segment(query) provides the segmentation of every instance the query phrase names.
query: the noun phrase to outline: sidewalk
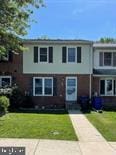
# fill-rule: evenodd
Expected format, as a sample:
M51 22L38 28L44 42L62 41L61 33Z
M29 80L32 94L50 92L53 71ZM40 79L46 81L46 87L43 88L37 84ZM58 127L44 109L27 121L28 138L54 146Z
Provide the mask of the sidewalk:
M1 138L0 141L0 147L7 147L5 146L14 147L26 147L26 155L102 155L114 155L114 150L116 151L116 142L110 142L109 144L102 142L84 142L72 141L54 140L49 140L25 139L17 139ZM111 150L112 152L107 151L106 145L108 147L112 146L110 147L112 148ZM116 152L115 154L116 155Z
M1 137L0 142L0 148L1 146L6 147L6 146L15 147L26 147L26 155L82 155L80 150L79 145L77 141L71 141L55 140L44 140L28 139L12 139L4 138L2 139Z
M73 126L77 135L79 139L79 144L81 151L83 155L116 155L116 151L115 148L116 144L114 147L112 143L108 143L97 130L87 119L81 112L76 110L77 111L73 110L69 110L69 115L73 124Z

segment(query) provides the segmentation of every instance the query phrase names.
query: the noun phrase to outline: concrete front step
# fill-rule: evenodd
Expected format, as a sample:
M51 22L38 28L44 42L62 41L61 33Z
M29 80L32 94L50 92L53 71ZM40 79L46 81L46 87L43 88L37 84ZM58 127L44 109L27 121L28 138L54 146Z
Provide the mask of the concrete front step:
M67 102L65 103L66 105L66 109L69 110L80 110L80 105L76 102Z

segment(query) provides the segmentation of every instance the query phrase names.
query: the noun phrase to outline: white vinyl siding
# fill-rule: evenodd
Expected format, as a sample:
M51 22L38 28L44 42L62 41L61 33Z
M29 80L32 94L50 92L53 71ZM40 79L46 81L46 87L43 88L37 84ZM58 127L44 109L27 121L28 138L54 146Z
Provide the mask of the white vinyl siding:
M28 48L28 52L23 52L23 73L32 74L66 74L88 74L92 73L92 54L92 47L89 45L85 45L81 44L71 45L67 46L66 44L62 45L56 45L52 44L47 47L51 46L52 46L54 50L53 51L53 63L45 63L47 62L35 63L33 61L33 47L38 45L35 45L30 45L24 46ZM62 48L63 46L68 47L73 47L75 48L80 47L82 48L81 55L81 63L62 63ZM46 45L39 45L37 46L40 47L46 47L48 46Z

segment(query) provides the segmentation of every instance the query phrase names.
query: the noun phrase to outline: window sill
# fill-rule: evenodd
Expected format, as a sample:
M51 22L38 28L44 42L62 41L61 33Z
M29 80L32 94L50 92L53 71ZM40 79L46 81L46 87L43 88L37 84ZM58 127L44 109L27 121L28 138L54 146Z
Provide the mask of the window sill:
M114 68L115 70L116 66L99 66L94 69L97 69L101 68L104 69L113 69Z
M39 61L38 63L50 63L47 61L43 62Z
M39 97L52 97L54 95L34 95L32 96Z
M82 62L61 62L64 64L82 64Z

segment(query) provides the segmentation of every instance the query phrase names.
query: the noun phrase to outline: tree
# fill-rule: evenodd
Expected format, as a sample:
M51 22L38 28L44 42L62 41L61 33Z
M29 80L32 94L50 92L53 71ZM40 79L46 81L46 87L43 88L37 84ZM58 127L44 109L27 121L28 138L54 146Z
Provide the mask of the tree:
M108 37L103 37L105 38L100 38L100 42L103 43L112 43L116 42L116 39Z
M46 35L44 35L38 38L39 39L45 40L50 39L47 35Z
M22 43L22 39L21 41L20 37L26 35L27 33L27 28L30 26L29 23L30 16L33 12L30 6L30 5L36 8L38 8L42 6L44 6L43 1L44 0L0 0L0 54L3 55L7 53L9 49L10 50L19 51L23 51L24 49Z

